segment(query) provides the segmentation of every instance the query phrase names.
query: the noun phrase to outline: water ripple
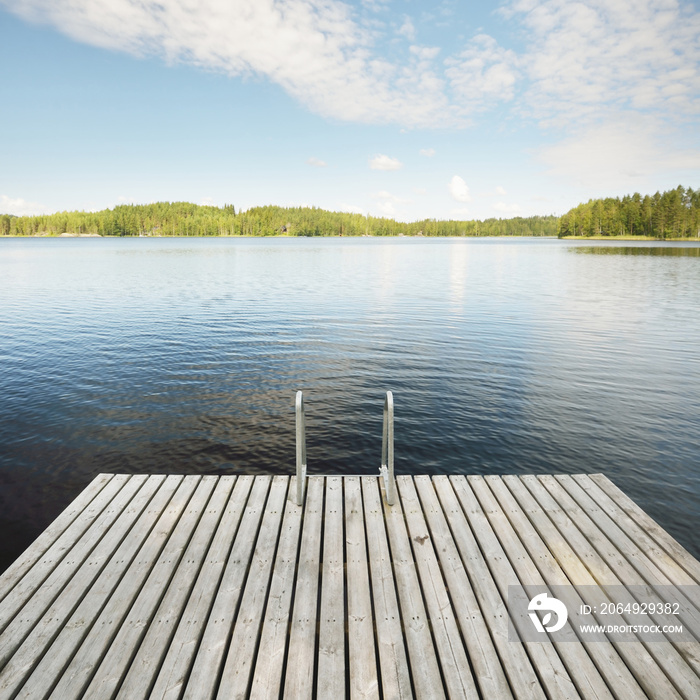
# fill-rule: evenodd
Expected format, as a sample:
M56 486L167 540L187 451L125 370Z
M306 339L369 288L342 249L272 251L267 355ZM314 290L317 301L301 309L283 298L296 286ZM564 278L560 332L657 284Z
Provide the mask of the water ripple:
M0 240L0 391L0 526L5 534L0 560L1 569L99 472L291 473L294 466L294 391L305 390L310 472L375 473L380 459L383 392L391 388L396 400L396 467L403 473L606 473L692 551L700 554L695 534L700 528L700 368L696 358L700 335L695 313L700 292L700 262L689 254L642 253L587 254L600 248L559 241L366 240Z

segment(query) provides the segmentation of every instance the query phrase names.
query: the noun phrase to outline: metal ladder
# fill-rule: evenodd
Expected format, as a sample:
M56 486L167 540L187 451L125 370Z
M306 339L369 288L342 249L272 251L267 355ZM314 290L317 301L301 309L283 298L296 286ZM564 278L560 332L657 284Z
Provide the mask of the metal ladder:
M387 505L393 505L395 501L394 452L394 419L393 396L392 391L387 391L384 403L381 465L379 471L384 480ZM295 404L296 424L296 503L302 506L306 477L307 466L306 451L304 399L302 391L297 391Z

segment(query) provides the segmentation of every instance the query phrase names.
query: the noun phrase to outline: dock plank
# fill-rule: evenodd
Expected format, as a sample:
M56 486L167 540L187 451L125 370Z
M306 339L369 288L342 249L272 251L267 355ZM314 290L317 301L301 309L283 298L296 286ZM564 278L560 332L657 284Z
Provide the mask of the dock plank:
M631 567L622 550L616 548L613 542L606 537L606 531L599 529L593 519L579 508L564 488L555 479L524 477L522 480L569 544L588 566L593 580L604 589L609 599L624 606L633 606L638 601L622 583L623 578L627 585L645 585L644 579ZM683 697L700 697L700 677L689 665L697 655L697 644L686 645L682 643L675 646L668 642L641 643ZM623 624L634 623L650 626L657 624L674 624L669 615L666 619L653 620L648 614L641 614L630 620L624 612L619 617ZM575 484L566 482L576 492L578 488Z
M28 600L32 599L32 609L38 612L43 598L49 606L52 596L57 595L115 519L136 490L140 487L144 479L134 479L122 474L111 480L43 555L27 571L21 557L1 580L5 594L0 604L0 633L6 628ZM29 562L33 562L35 551L31 551ZM41 590L41 599L36 595ZM107 507L114 500L113 507Z
M336 700L346 694L345 647L345 576L344 498L342 477L326 477L322 568L321 583L321 605L319 622L318 667L317 697L323 700Z
M276 501L269 505L268 496L272 480L270 476L257 476L239 528L238 535L235 539L200 642L182 697L188 700L211 700L215 695L223 661L231 635L231 629L237 616L247 573L261 524L268 515L268 523L276 521ZM268 535L267 531L263 529L263 535Z
M204 476L188 508L188 517L178 522L178 529L138 596L89 683L84 695L95 700L112 700L135 658L139 659L134 665L132 677L139 675L142 687L148 688L165 655L169 641L174 633L178 619L193 585L236 480L235 476L218 477ZM71 662L71 666L77 666L73 672L76 676L83 673L84 662L78 657ZM190 534L188 527L196 521L194 532ZM62 690L59 683L53 695ZM69 666L65 675L72 674ZM187 549L180 555L183 545Z
M430 531L431 541L442 543L436 549L439 561L462 634L469 659L473 668L476 681L482 694L487 697L496 697L505 699L513 697L484 619L450 530L430 477L417 475L414 479L416 487Z
M608 478L601 474L592 474L589 478L622 509L624 513L654 540L684 569L691 575L696 583L700 584L700 561L694 557L678 542Z
M144 658L137 656L118 692L118 700L133 700L146 697L152 700L169 697L179 698L188 675L213 603L213 598L219 588L222 576L246 509L247 502L254 483L254 477L242 476L237 479L225 512L220 522L194 587L180 616L177 628L164 658L160 664L148 664ZM149 669L154 675L144 672Z
M101 572L113 560L124 538L145 509L165 478L155 479L132 477L107 509L105 518L99 518L66 558L68 562L44 583L25 607L22 615L15 618L0 637L0 698L12 697L36 664L46 648L60 631L61 627L74 611ZM99 527L104 524L112 525L105 531Z
M490 635L514 696L520 700L544 700L545 696L535 671L523 646L509 642L506 605L490 572L485 557L465 517L452 485L447 476L435 476L432 480L458 550L467 572L481 611L488 626Z
M58 598L53 608L37 625L6 667L8 671L21 663L35 665L41 659L16 697L31 698L40 697L40 689L46 678L56 678L76 648L90 629L105 603L113 594L158 520L167 520L169 527L172 523L171 513L166 510L174 494L181 484L183 477L178 475L170 475L162 481L147 505L131 528L125 534L118 547L94 581L90 575L75 577ZM158 551L163 542L163 537L156 537L154 545L146 555L147 559ZM116 541L120 538L110 531L104 542ZM183 502L178 502L175 509L176 518L183 506ZM2 685L4 691L5 683L4 679Z
M563 510L552 500L550 505L546 498L546 491L535 477L522 479L506 477L500 484L507 484L510 493L523 511L538 534L555 557L569 581L581 591L584 602L599 610L608 600L582 561L550 518L558 518L565 521L562 525L570 536L575 536L577 529L573 523L563 517ZM661 668L654 661L654 657L643 644L612 641L613 645L648 697L667 698L680 698L677 690ZM616 613L606 618L606 623L619 626L625 625L624 618ZM580 538L579 542L587 555L594 556L593 551ZM597 642L587 646L589 653L593 653L598 646ZM536 492L541 501L537 501L532 492ZM543 501L548 505L544 511Z
M520 538L526 565L533 572L526 575L526 580L541 583L542 589L533 589L532 594L557 586L560 599L564 602L569 610L579 610L584 601L567 576L562 567L564 551L553 552L531 522L525 509L521 508L506 485L507 478L486 477L483 482L490 487L492 497L497 500ZM605 697L611 694L618 698L634 699L644 697L644 692L613 645L604 637L593 643L584 646L573 642L556 643L556 648L561 654L580 692L583 697ZM596 624L597 620L589 615L580 618L583 623ZM591 660L595 665L592 671ZM586 659L586 651L590 658Z
M395 585L382 507L382 497L377 479L373 477L362 477L363 499L374 610L382 695L385 700L396 700L412 698L410 675L401 621L401 617Z
M351 700L371 700L379 697L372 605L371 597L360 477L345 477L345 514L347 585L347 612L350 694Z
M292 477L285 509L270 590L251 689L250 700L265 700L279 697L282 685L292 601L303 508L295 503L296 477Z
M569 478L540 477L540 481L557 500L569 517L576 522L577 526L608 567L595 572L595 577L602 585L611 586L611 599L624 605L649 602L659 605L666 602L678 607L678 616L657 612L655 607L649 614L634 617L636 623L648 625L675 625L680 621L700 640L700 612L696 602L698 586L685 584L682 590L673 584L642 549L619 529L576 482ZM693 665L696 673L700 671L699 645L677 642L675 646L689 663ZM695 691L700 698L700 687ZM626 587L634 587L629 592Z
M691 633L700 620L697 562L603 475L477 476L399 476L396 504L387 505L380 476L308 476L303 506L296 505L294 476L114 475L100 475L0 579L0 700L93 700L327 698L371 699L508 698L543 700L700 697L700 643L689 636L651 643L631 635L625 643L614 632L585 633L581 625L600 622L600 614L581 607L608 602L632 603L644 598L682 603L680 615L672 618L653 609L644 620L655 625L681 621ZM534 636L527 605L542 591L560 597L568 609L569 624L545 641L519 641ZM631 619L624 609L606 616L605 623L625 624Z
M563 486L587 516L596 522L599 528L607 533L612 542L624 553L627 559L648 582L666 586L684 586L695 608L700 607L700 586L661 546L630 518L593 480L577 478L567 475L556 476L556 481Z
M460 633L430 536L415 488L414 482L410 477L402 476L396 479L404 511L414 556L435 640L435 644L447 692L449 698L473 698L478 696L467 653L461 640Z
M110 566L106 568L63 628L17 696L29 700L39 700L45 688L45 676L60 679L52 694L56 698L79 697L93 670L105 653L113 636L120 628L123 620L170 537L200 480L199 476L187 476L171 484L164 483L159 494L160 504L155 498L151 503L147 517L142 516L130 535L132 542L124 541L119 558L128 561L129 553L139 549L125 573L123 566ZM157 522L149 533L148 524L157 517ZM170 498L164 507L159 506ZM173 494L170 487L176 488Z
M318 609L318 586L323 512L324 480L317 478L309 478L306 490L301 540L296 577L294 599L288 651L289 663L287 663L283 697L289 700L306 700L313 697L316 666L316 632Z
M446 697L443 681L422 593L416 565L414 560L404 516L402 500L398 499L397 504L389 507L384 499L384 512L401 615L402 617L412 681L415 695L418 700L425 700Z
M520 587L522 578L526 590L531 585L537 590L544 584L536 568L526 552L515 531L482 478L451 477L452 484L470 525L488 563L491 573L503 600L508 600L510 589ZM564 700L579 697L579 693L565 665L551 642L527 642L522 645L537 672L541 685L535 692L550 698ZM525 628L531 624L524 611L521 616L510 618L520 636Z
M277 476L273 478L254 552L229 646L226 660L220 682L219 697L241 700L249 696L249 687L255 661L255 657L272 571L287 491L288 481L287 477ZM210 693L204 691L201 683L196 683L197 697L211 697Z
M101 511L101 507L109 501L110 493L98 500L98 496L105 486L114 478L114 474L100 474L92 480L88 486L68 506L4 573L0 579L0 603L9 592L16 588L17 584L30 569L37 579L39 571L38 563L40 559L44 559L44 568L49 574L64 548L56 542L62 539L69 544L76 540L75 531L66 532L77 519L85 528ZM117 478L118 484L123 484L128 478L125 474ZM35 585L29 590L35 590Z

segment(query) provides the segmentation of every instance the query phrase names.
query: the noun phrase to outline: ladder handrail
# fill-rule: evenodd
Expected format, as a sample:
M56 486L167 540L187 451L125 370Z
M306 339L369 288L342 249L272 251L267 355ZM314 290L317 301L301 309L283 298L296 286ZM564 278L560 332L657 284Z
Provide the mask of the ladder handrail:
M301 506L303 501L304 484L306 479L307 460L306 455L305 422L305 417L303 395L303 391L297 391L295 404L296 424L296 499L297 505Z
M383 477L385 482L386 500L388 505L393 505L395 501L394 451L394 416L393 395L391 391L386 391L383 414L383 422L382 451L380 473Z
M382 452L381 457L380 475L384 480L387 505L394 505L396 491L394 471L394 414L393 395L391 391L386 391L383 414ZM296 424L296 502L300 507L303 502L304 490L307 468L305 428L305 416L303 396L302 390L296 392L295 408Z

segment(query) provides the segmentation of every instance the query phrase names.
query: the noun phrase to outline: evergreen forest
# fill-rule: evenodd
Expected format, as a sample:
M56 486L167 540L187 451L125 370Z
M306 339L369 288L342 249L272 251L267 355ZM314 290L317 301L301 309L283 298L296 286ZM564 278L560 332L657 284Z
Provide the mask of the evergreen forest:
M643 196L637 193L621 198L596 199L577 206L562 216L541 216L463 221L427 219L410 223L398 222L392 219L345 212L333 212L313 207L262 206L238 212L232 204L219 207L198 205L184 202L164 202L142 205L122 205L96 212L75 211L33 216L15 216L0 213L0 236L54 236L64 234L94 234L102 236L423 236L515 236L647 237L658 239L700 237L700 190L680 186L674 190Z
M21 236L73 234L97 234L103 236L395 236L403 235L446 236L557 236L558 220L555 216L518 217L511 219L490 219L483 221L443 221L432 219L409 223L354 213L333 212L311 207L293 207L263 206L237 212L232 204L221 207L203 206L182 202L162 202L146 205L123 205L97 212L64 212L47 215L15 217L8 215L0 215L0 233L4 235Z
M572 236L640 236L658 239L700 237L700 189L684 188L680 186L675 189L652 195L643 196L637 193L620 198L610 198L591 200L572 209L559 219L559 237Z

